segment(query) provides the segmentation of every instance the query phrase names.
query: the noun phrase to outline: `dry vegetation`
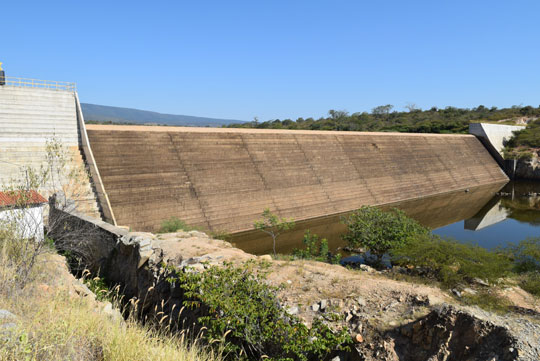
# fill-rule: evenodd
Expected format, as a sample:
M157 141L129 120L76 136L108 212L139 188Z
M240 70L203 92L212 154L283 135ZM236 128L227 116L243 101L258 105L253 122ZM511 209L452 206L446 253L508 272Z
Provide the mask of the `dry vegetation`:
M32 270L30 281L23 288L11 287L1 287L0 292L0 309L5 309L16 315L15 327L0 331L0 360L108 360L119 361L150 360L217 360L221 358L206 351L196 342L189 342L180 336L176 336L142 325L135 320L129 319L125 321L116 319L101 311L103 304L96 301L91 297L84 297L74 292L71 283L76 280L68 273L62 258L52 253L44 253L39 256L37 264ZM0 284L5 285L17 277L17 262L13 262L11 247L13 243L4 238L0 240Z
M37 230L42 227L41 220L32 218L31 205L26 196L30 190L42 191L46 186L49 194L55 194L58 209L76 211L78 203L70 201L80 199L79 186L85 170L74 167L65 148L53 139L47 146L47 164L39 169L25 169L26 178L19 180L13 180L11 185L2 190L18 197L17 204L13 206L10 215L0 220L0 310L7 311L16 316L5 318L0 314L0 361L61 360L89 361L184 360L197 360L208 361L221 360L220 356L206 350L199 340L187 340L180 334L172 334L166 330L144 326L134 318L124 320L117 311L105 309L109 304L98 301L92 293L68 271L65 258L56 254L52 241L33 238ZM53 243L73 257L80 256L83 248L72 249L64 239L59 238ZM54 218L57 222L49 220L48 229L50 233L63 225L61 218ZM84 230L79 229L77 234L69 232L68 237L80 238Z

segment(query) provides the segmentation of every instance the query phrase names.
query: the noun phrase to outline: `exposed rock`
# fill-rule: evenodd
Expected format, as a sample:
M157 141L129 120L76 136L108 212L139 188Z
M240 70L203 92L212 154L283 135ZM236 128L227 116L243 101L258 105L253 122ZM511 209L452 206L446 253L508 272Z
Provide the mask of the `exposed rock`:
M361 342L356 339L355 348L358 352L360 359L372 361L377 360L487 360L496 356L501 360L540 360L538 341L540 337L539 326L517 317L498 318L489 313L473 312L444 307L431 312L428 307L443 302L455 302L449 295L437 288L417 284L413 285L383 277L369 266L363 265L364 272L351 271L338 266L308 261L288 261L270 260L272 267L267 281L274 285L291 284L279 291L278 297L282 305L309 305L315 300L321 300L309 307L290 306L284 308L291 314L296 315L309 325L315 317L332 315L331 310L346 316L335 321L333 317L325 317L324 322L333 327L348 326L352 337L361 336ZM170 284L166 279L172 274L162 265L176 258L184 268L203 270L206 263L217 264L224 261L239 262L261 259L232 247L229 243L204 237L196 238L191 231L188 238L178 239L178 233L160 235L160 239L138 234L126 234L122 237L114 238L114 244L106 244L101 248L110 252L100 264L101 270L110 282L121 285L126 299L134 298L141 301L139 305L141 314L149 318L164 314L173 319L178 319L178 311L182 308L183 292L179 285ZM197 309L181 315L194 321L202 311ZM378 325L393 325L397 326L387 332L379 330ZM397 328L398 320L404 320L405 324ZM150 250L151 255L147 258L142 255ZM309 283L309 288L301 289ZM104 250L98 256L103 257Z
M537 155L533 155L533 158L529 160L525 159L520 159L517 161L515 173L515 178L521 179L525 179L540 180L540 161Z
M199 231L194 230L189 232L188 232L191 237L204 238L209 238L207 234Z
M85 297L89 297L94 300L96 299L96 295L80 280L76 279L73 282L73 286L76 293L81 296Z
M108 316L113 320L119 322L123 322L124 320L119 310L115 309L111 303L112 302L106 302L105 306L103 307L102 312Z
M4 322L5 321L14 320L18 317L9 311L4 309L0 309L0 323Z
M320 309L321 311L325 311L326 307L327 309L328 304L327 300L324 299L320 301Z
M484 287L489 287L489 283L486 281L479 278L475 278L474 277L473 282L479 285L486 286Z
M356 299L357 302L361 307L365 307L367 304L364 298L360 296Z
M373 267L363 264L358 267L363 271L370 273L374 273L377 272Z
M467 287L462 290L462 294L465 293L472 295L476 295L477 293L477 291L473 289Z
M261 255L263 256L259 256L259 259L267 261L272 261L272 259L271 255Z
M287 313L291 314L289 315L294 315L298 314L299 310L300 309L296 306L291 306L293 307L287 307L286 309Z
M15 322L17 320L17 316L12 313L8 310L0 309L0 341L9 339L11 336L11 329L15 328L17 326Z
M11 323L4 323L0 324L0 329L3 330L8 330L16 327L17 325L15 323L9 322Z

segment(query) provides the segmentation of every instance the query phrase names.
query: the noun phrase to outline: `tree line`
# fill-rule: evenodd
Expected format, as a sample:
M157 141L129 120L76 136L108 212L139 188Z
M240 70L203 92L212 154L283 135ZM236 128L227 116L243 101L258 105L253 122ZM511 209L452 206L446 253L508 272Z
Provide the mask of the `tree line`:
M406 105L407 111L395 111L393 105L388 104L375 107L371 112L360 112L352 113L342 110L329 110L327 116L318 119L310 118L286 119L282 120L278 119L260 122L256 116L252 122L231 124L225 127L236 128L282 129L323 130L358 131L384 131L426 133L467 133L470 122L503 122L522 117L536 118L540 116L540 107L526 106L513 106L509 108L486 107L482 105L474 108L459 108L450 106L443 109L433 107L425 111L412 104Z

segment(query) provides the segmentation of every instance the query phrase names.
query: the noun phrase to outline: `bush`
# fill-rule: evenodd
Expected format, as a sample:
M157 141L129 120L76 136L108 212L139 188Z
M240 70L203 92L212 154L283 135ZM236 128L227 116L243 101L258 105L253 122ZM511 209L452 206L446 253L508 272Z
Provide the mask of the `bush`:
M407 247L392 250L393 261L398 264L405 265L412 265L429 270L430 275L448 287L454 286L472 281L475 277L492 282L510 273L512 268L511 259L503 252L490 251L477 245L460 243L454 240L446 240L433 236L427 236L408 243Z
M335 263L333 264L339 263L340 258L340 254L332 255L329 251L328 242L326 238L321 239L315 234L311 234L309 230L307 230L304 235L303 242L306 248L302 249L294 249L292 253L295 258L306 259L314 260L324 262Z
M490 288L486 290L482 290L475 294L464 294L461 299L465 304L470 305L475 305L485 310L492 312L499 313L503 314L508 312L510 307L512 304L508 299L497 294L497 292L493 292Z
M506 144L508 148L526 147L533 148L540 148L540 120L536 120L530 123L527 127L522 130L515 132L513 137L508 140Z
M204 310L203 315L197 318L200 325L206 328L202 335L211 345L218 345L223 340L222 346L231 359L260 359L264 354L271 360L294 360L323 359L335 349L345 348L344 344L350 340L347 329L335 334L320 320L315 319L310 330L294 316L287 314L276 297L277 288L267 285L264 270L254 271L255 262L247 262L237 268L228 262L221 267L213 266L202 273L192 272L177 272L177 277L168 278L174 285L177 281L187 299L184 304L187 308Z
M516 272L521 273L525 273L529 272L540 271L540 238L528 238L528 239L521 241L517 244L508 246L507 250L510 256L514 260L515 268Z
M520 283L521 288L522 288L526 291L532 294L540 297L540 271L535 271L537 272L529 272L525 274L521 282Z
M348 242L351 247L365 247L373 254L381 256L386 253L391 249L402 247L413 240L420 237L424 237L430 234L430 230L409 217L402 211L395 208L387 212L383 211L376 207L368 206L364 206L350 215L344 222L348 228L348 233L343 236L343 239Z
M188 231L195 230L195 228L191 226L190 226L185 222L175 217L172 217L167 220L163 221L160 228L159 233L169 233L176 232L179 230Z

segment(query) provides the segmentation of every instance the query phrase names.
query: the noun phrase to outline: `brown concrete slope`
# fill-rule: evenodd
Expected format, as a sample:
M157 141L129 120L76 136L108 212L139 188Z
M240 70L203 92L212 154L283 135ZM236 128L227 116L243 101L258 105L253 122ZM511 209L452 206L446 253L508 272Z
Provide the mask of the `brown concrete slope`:
M176 217L188 223L214 231L232 232L249 229L267 206L283 217L291 217L297 220L350 211L364 205L384 204L488 184L504 182L508 178L475 136L463 135L261 130L203 128L87 125L88 134L95 158L118 223L136 230L157 230L165 219Z

